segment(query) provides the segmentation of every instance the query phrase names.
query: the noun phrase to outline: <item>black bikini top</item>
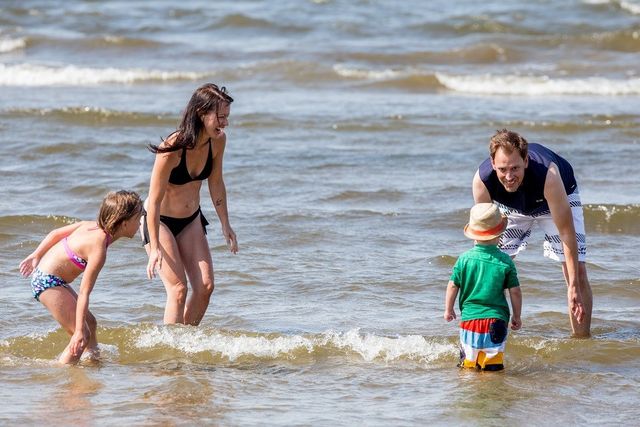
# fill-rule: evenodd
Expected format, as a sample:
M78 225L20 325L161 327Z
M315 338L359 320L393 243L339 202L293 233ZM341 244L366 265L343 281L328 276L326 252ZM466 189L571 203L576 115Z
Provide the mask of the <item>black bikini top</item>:
M183 185L193 181L199 180L201 181L207 179L211 174L213 167L213 160L211 144L211 139L208 140L209 146L209 154L205 166L199 175L195 177L191 177L187 168L186 157L186 148L183 148L181 159L179 165L172 169L169 179L169 183L176 185Z

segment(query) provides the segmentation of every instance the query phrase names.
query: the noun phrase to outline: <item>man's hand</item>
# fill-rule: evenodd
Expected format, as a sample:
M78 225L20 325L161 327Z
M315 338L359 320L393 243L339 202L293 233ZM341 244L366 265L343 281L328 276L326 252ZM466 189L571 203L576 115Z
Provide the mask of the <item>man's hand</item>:
M576 321L580 324L583 320L585 311L580 293L578 291L576 286L568 287L568 303L571 314L575 317Z

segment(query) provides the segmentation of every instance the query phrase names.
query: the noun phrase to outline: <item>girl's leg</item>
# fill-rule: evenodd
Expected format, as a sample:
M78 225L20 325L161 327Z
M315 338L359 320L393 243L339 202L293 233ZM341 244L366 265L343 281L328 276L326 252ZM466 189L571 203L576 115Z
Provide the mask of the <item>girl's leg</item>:
M209 303L214 287L214 278L213 265L210 252L209 247L200 218L197 218L180 233L177 240L185 269L188 277L191 284L192 292L186 304L184 314L184 320L185 324L198 325L201 321L208 307Z
M159 271L160 277L164 285L167 295L167 299L164 316L164 324L169 324L184 323L184 310L187 293L187 279L185 274L180 251L175 239L166 226L161 223L159 233L159 241L163 256L162 265ZM144 247L149 254L149 243Z
M72 289L60 286L56 286L45 290L39 297L40 301L49 311L55 319L69 335L73 335L75 328L75 323L76 305L77 297L75 293ZM77 356L70 355L68 345L59 358L60 363L76 363L80 358L81 354ZM86 334L93 335L85 322Z
M100 355L98 347L97 334L97 321L93 314L88 310L86 318L86 323L89 329L91 335L89 340L85 352L90 353L89 357L94 360L98 359ZM66 289L74 296L77 302L77 293L70 287ZM73 334L73 332L70 333Z

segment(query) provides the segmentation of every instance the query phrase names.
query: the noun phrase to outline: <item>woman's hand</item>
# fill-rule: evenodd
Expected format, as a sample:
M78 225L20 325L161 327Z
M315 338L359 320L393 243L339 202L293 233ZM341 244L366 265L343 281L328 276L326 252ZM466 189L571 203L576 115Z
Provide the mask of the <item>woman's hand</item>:
M236 254L238 251L238 244L237 242L236 235L232 228L229 226L230 227L223 228L222 231L229 249L232 253Z
M147 275L149 279L155 278L155 274L156 266L159 271L162 267L162 262L163 258L161 249L159 247L155 250L151 249L149 253L149 258L147 266Z
M20 271L23 276L27 276L32 273L39 263L40 258L32 253L19 264Z

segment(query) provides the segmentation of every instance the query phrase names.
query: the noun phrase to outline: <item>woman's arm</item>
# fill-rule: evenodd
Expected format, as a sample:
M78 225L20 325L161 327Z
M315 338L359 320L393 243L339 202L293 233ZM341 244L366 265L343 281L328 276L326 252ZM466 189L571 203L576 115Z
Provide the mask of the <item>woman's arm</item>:
M159 239L160 207L166 191L171 171L175 166L176 152L161 153L157 153L152 171L150 182L146 220L149 234L149 259L147 267L147 275L150 280L155 276L155 269L162 267L162 253L160 249Z
M230 251L234 254L238 252L238 246L235 233L230 225L227 204L227 198L226 189L223 178L223 161L224 151L226 144L226 134L221 139L216 141L217 145L220 147L214 158L214 165L213 172L208 179L208 185L211 198L222 227L222 231Z
M47 235L33 252L22 261L19 266L21 274L24 276L30 275L39 263L40 259L57 243L69 235L83 224L85 222L81 221L55 229L48 233Z

